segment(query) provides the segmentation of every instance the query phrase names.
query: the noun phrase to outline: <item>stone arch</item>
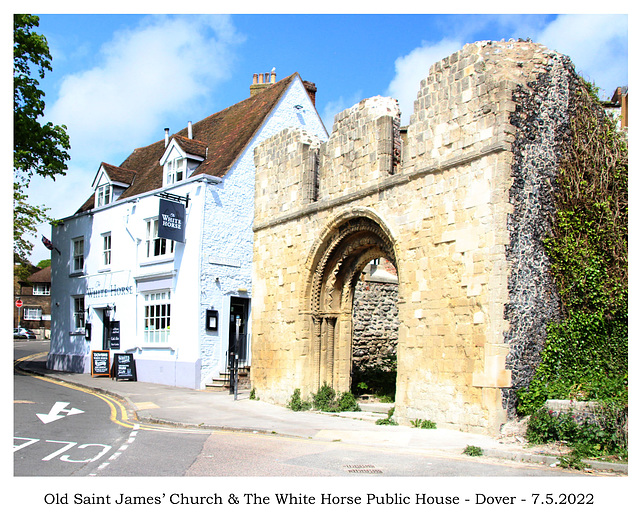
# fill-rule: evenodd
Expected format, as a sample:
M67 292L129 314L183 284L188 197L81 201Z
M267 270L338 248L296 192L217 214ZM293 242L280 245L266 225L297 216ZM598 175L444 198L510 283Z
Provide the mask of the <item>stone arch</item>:
M309 276L302 306L306 308L311 320L309 341L310 347L310 378L312 391L316 391L325 383L341 393L350 389L352 353L352 313L354 289L362 271L371 260L380 257L388 258L398 270L394 238L384 222L371 210L358 208L338 216L324 230L310 255L307 265Z

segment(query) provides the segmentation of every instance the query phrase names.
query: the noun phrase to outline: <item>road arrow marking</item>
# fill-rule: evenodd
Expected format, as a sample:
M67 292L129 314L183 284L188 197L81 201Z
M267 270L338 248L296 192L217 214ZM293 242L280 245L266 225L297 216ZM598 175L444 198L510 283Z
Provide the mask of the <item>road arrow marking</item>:
M83 413L85 412L76 408L64 409L71 403L67 402L56 402L51 409L48 414L36 414L39 419L45 424L47 424L62 418L66 416Z

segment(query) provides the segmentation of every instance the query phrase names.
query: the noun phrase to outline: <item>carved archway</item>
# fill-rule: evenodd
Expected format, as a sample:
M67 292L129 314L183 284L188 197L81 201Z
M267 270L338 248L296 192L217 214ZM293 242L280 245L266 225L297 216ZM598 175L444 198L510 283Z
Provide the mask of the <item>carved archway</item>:
M311 273L307 295L307 309L311 319L310 334L310 371L311 391L316 391L325 383L341 392L348 391L350 387L352 352L352 317L353 295L356 284L365 266L375 258L385 257L397 268L393 239L380 220L369 211L351 212L351 217L337 219L328 229L312 254L310 266Z

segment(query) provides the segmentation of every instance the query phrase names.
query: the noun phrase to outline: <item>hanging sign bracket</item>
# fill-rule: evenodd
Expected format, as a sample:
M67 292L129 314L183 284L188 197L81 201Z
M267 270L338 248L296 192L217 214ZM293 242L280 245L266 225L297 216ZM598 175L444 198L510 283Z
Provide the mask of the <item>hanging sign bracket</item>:
M184 197L166 192L162 192L156 195L162 198L172 201L181 203L183 202L185 203L185 207L188 208L189 202L189 195L187 192L186 197Z

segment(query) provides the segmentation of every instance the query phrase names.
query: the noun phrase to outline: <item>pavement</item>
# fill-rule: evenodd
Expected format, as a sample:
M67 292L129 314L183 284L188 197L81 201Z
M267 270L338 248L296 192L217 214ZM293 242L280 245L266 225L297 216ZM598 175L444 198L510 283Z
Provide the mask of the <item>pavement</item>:
M422 429L405 426L376 425L375 420L387 417L388 404L361 402L362 411L335 414L312 411L295 412L285 407L251 399L249 390L239 390L237 397L226 391L199 390L135 381L116 380L108 377L93 377L87 373L70 373L47 370L43 356L21 361L18 365L22 370L117 398L123 402L129 413L139 423L167 425L173 427L260 433L298 438L340 442L357 445L397 448L440 457L461 457L467 446L481 447L484 457L551 466L557 466L560 459L546 446L528 447L518 430L496 437L443 428ZM628 465L590 460L591 470L628 474Z

